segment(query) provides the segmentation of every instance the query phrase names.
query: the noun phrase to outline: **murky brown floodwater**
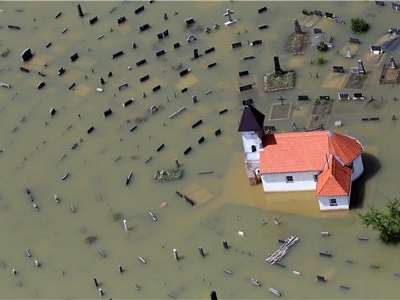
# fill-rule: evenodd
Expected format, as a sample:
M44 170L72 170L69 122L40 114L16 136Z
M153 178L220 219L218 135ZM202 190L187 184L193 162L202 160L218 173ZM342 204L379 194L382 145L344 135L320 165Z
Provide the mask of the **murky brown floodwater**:
M346 212L320 213L312 192L264 194L261 186L250 187L245 176L241 139L237 129L243 99L253 98L255 104L268 118L271 106L281 94L287 103L293 103L289 119L265 122L281 131L289 131L293 121L300 127L310 127L313 100L306 103L297 102L297 95L304 94L314 99L321 95L330 95L334 100L342 89L333 86L332 65L342 65L347 69L366 57L370 46L380 39L390 27L398 27L399 12L368 2L81 2L84 18L78 17L77 2L1 2L0 7L0 53L10 52L0 59L0 81L11 84L11 89L1 88L0 125L1 172L0 191L0 274L1 298L101 298L93 280L94 275L104 292L104 298L188 298L208 299L211 289L221 298L273 298L267 287L278 288L284 298L397 298L400 267L398 246L387 246L379 242L376 233L361 226L356 214L370 203L384 209L386 197L398 197L396 173L398 169L399 123L390 119L392 113L399 114L399 103L391 99L400 97L399 86L379 86L380 65L364 61L369 78L363 89L348 92L362 92L368 99L364 101L335 102L318 121L331 130L336 119L345 125L334 130L357 137L365 147L365 175L353 189L353 210ZM334 37L334 48L322 55L328 62L323 66L309 65L320 54L315 48L306 48L304 56L294 57L284 51L285 41L293 30L293 21L297 18L312 42L314 26L322 28L326 38ZM263 93L263 77L266 72L273 72L273 55L279 55L282 69L294 69L297 75L296 88L288 92ZM353 16L362 16L372 25L368 34L360 36L361 44L353 49L354 59L344 58L351 33L348 24ZM300 241L282 261L286 268L269 265L264 258L279 247L278 239L298 234ZM179 182L155 183L153 176L158 169L174 167L176 157L186 173ZM305 8L332 12L346 20L347 25L340 25L331 20L303 16L300 11ZM239 23L226 27L223 15L229 6ZM200 203L193 207L177 196L175 190L189 194ZM36 55L27 63L21 63L20 53L29 46ZM239 94L238 85L255 82L253 91ZM189 76L181 77L174 67L191 68ZM197 22L188 29L183 20L193 16ZM381 59L380 63L392 56L399 62L399 49ZM379 117L381 121L362 123L361 117ZM246 42L262 38L263 45L251 47ZM185 40L190 33L197 35L197 40L189 45ZM40 211L36 212L26 192L27 187ZM170 35L159 41L156 34L167 29ZM333 258L320 257L318 251L331 251ZM261 281L263 286L257 287L249 281L253 276ZM100 76L105 79L104 92L99 94ZM186 110L172 119L168 116L185 106ZM231 43L242 41L242 48L231 50ZM131 183L126 187L125 180L130 171L134 173ZM316 282L316 275L323 275L327 280L326 284ZM272 225L273 216L280 217L281 226ZM150 29L139 33L139 26L150 23ZM111 55L121 50L125 55L111 60ZM154 104L160 109L150 116L148 110ZM98 239L89 245L84 240L93 235ZM117 19L124 15L128 21L117 26ZM181 259L175 262L172 251L175 247ZM114 113L105 119L102 115L110 107ZM238 72L248 70L251 75L239 78ZM131 97L136 101L130 106L121 105ZM204 34L206 26L212 28L215 23L222 25ZM200 258L197 247L203 247L206 257ZM196 47L202 57L191 60ZM47 85L40 91L35 87L43 80ZM125 233L122 219L126 219L130 230ZM271 27L261 31L256 27L265 23ZM76 51L80 57L74 62L69 59ZM165 49L166 54L157 58L155 52ZM330 231L331 237L321 237L321 231ZM143 5L145 10L135 16L134 11ZM222 247L223 239L231 246L228 251ZM64 75L56 75L60 67L67 69ZM49 111L53 106L58 112L50 118ZM88 21L96 16L99 21L91 26ZM135 63L145 58L147 63L138 67ZM129 87L120 91L117 87L126 82ZM370 237L369 241L358 241L357 236ZM263 6L268 6L268 12L256 13ZM150 218L149 210L157 216L157 223ZM212 174L198 175L203 170L213 170ZM150 78L142 84L139 79L148 74ZM199 127L191 128L200 118L203 122ZM259 223L263 217L269 222L265 227ZM20 66L30 69L30 73L20 72ZM215 51L206 55L204 51L215 46ZM190 145L193 150L187 155L182 154ZM114 214L121 214L123 218L113 221ZM8 25L20 26L21 30L9 29ZM243 61L243 57L251 55L256 59ZM192 95L197 95L198 103L192 103ZM372 94L376 101L366 105ZM225 274L222 269L231 269L232 275ZM95 129L90 135L86 132L92 125ZM54 201L55 193L61 200L59 204ZM172 45L178 42L182 45L174 50ZM67 173L71 174L65 181L60 179ZM25 248L32 253L31 259L26 255ZM213 62L218 62L214 68L206 67ZM197 144L202 135L206 142ZM213 134L220 128L222 135ZM120 274L118 264L125 270ZM160 90L151 92L159 84Z

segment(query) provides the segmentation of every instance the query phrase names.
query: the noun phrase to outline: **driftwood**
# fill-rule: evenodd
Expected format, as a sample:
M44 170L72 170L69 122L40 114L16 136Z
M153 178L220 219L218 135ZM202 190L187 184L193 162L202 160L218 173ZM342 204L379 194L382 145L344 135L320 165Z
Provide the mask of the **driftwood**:
M300 238L296 236L292 236L288 238L287 238L278 250L277 250L273 253L267 256L266 261L270 263L272 265L276 263L282 259L290 250L291 247L296 244L299 239Z

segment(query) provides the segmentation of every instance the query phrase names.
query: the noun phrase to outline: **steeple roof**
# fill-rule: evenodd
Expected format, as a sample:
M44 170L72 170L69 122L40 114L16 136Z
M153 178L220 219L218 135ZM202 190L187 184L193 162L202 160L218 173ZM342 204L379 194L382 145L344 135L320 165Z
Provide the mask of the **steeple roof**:
M251 105L246 105L244 108L238 130L238 132L255 131L262 131L264 123L265 115L259 111Z

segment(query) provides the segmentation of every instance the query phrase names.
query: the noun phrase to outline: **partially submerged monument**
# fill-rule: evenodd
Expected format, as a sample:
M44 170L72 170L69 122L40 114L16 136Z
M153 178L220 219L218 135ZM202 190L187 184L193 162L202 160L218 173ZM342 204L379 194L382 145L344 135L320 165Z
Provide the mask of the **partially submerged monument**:
M397 65L393 57L391 57L388 63L383 64L381 75L379 81L380 84L398 84L400 81L400 70Z
M282 70L280 64L278 56L274 56L274 73L267 73L264 77L264 91L268 92L273 91L290 89L294 88L295 84L295 70L286 71Z

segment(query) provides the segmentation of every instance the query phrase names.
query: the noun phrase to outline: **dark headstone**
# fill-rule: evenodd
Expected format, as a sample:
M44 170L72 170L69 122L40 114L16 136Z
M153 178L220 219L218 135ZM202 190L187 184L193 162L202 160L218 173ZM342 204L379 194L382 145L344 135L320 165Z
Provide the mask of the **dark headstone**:
M339 99L340 100L344 100L348 99L346 100L350 99L350 97L348 93L338 93Z
M191 25L195 23L195 21L194 17L192 17L185 20L186 25L190 26Z
M258 28L260 30L266 29L270 27L266 24L261 24L263 25L259 25Z
M32 48L26 48L21 54L21 58L23 62L29 61L33 56L31 49Z
M322 18L323 14L322 11L316 10L315 9L314 14L317 16L321 16Z
M155 92L161 89L161 87L162 86L158 85L154 87L153 87L152 91Z
M320 275L317 275L317 281L320 282L326 282L325 277Z
M140 82L142 83L149 79L150 78L148 74L140 78Z
M254 46L261 45L263 43L262 40L255 40L249 44L252 46Z
M175 49L179 48L180 47L180 43L178 42L174 44L173 47Z
M333 13L325 12L325 17L327 18L334 19L335 17L335 15Z
M156 57L158 57L164 55L166 53L164 49L162 49L160 50L155 53Z
M321 100L324 100L329 101L330 100L330 96L326 95L323 95L319 96L320 101Z
M211 68L216 66L218 64L215 62L211 63L208 65L208 68Z
M98 17L97 16L93 17L93 18L89 20L90 25L91 25L95 24L98 20Z
M300 25L297 19L294 21L294 29L296 34L301 34L303 33L301 29Z
M120 24L124 24L122 23L126 22L126 17L125 16L121 16L121 17L117 19L117 24L119 25Z
M309 100L309 97L306 95L298 95L298 101L302 101Z
M313 12L307 9L303 9L302 11L303 15L308 15L308 16L313 14Z
M140 12L144 11L145 7L144 9L144 6L141 6L134 11L135 14L139 14Z
M283 73L283 71L280 66L279 58L278 56L274 56L274 65L275 75L282 75Z
M319 34L322 33L322 29L320 28L314 28L313 30L315 34Z
M208 54L216 50L214 49L216 48L212 47L210 48L205 50L205 54Z
M272 132L276 131L276 130L275 126L264 126L264 130L267 132Z
M70 55L71 62L72 62L76 61L79 57L78 53L76 51L71 57Z
M259 14L267 11L267 7L263 6L265 7L263 7L259 9L258 8L258 12Z
M140 66L146 63L147 62L146 59L143 59L137 62L136 63L137 66Z
M241 42L236 42L231 44L232 49L240 48L242 46Z
M240 93L241 92L248 91L252 89L252 87L253 89L252 84L247 84L245 85L239 86Z
M374 2L378 5L383 6L385 5L385 2L383 1L376 1Z
M198 49L194 49L194 57L192 58L196 59L200 57L199 52L198 54Z
M147 23L145 24L141 26L140 26L139 30L142 32L150 28L150 25L151 24Z
M245 71L243 71L239 72L239 77L245 76L249 74L249 71L247 70Z
M248 104L253 104L253 99L251 98L246 99L242 100L242 105L245 106L250 105Z
M157 36L159 40L162 39L163 39L164 35L163 37L163 33L158 33Z
M354 93L353 99L365 99L364 95L361 93Z
M392 9L396 10L400 10L400 3L393 2L391 3L392 5Z
M43 81L39 83L37 87L38 90L42 89L45 85L45 82Z
M107 110L103 112L103 116L106 117L112 114L112 109L110 108L108 109Z
M179 75L180 73L180 77L182 77L186 75L190 72L190 69L185 69L181 71L180 71Z
M123 55L124 53L122 50L117 52L113 54L112 53L112 57L111 55L112 59L113 59L117 58Z
M333 72L336 73L344 73L344 68L345 67L341 66L334 65L333 68Z
M118 90L122 90L128 87L128 83L124 83L118 86Z
M350 37L349 40L350 43L360 44L360 40L358 38Z
M163 36L165 37L169 36L169 30L168 29L163 31Z
M82 17L84 16L80 3L79 5L78 3L77 7L79 16Z

